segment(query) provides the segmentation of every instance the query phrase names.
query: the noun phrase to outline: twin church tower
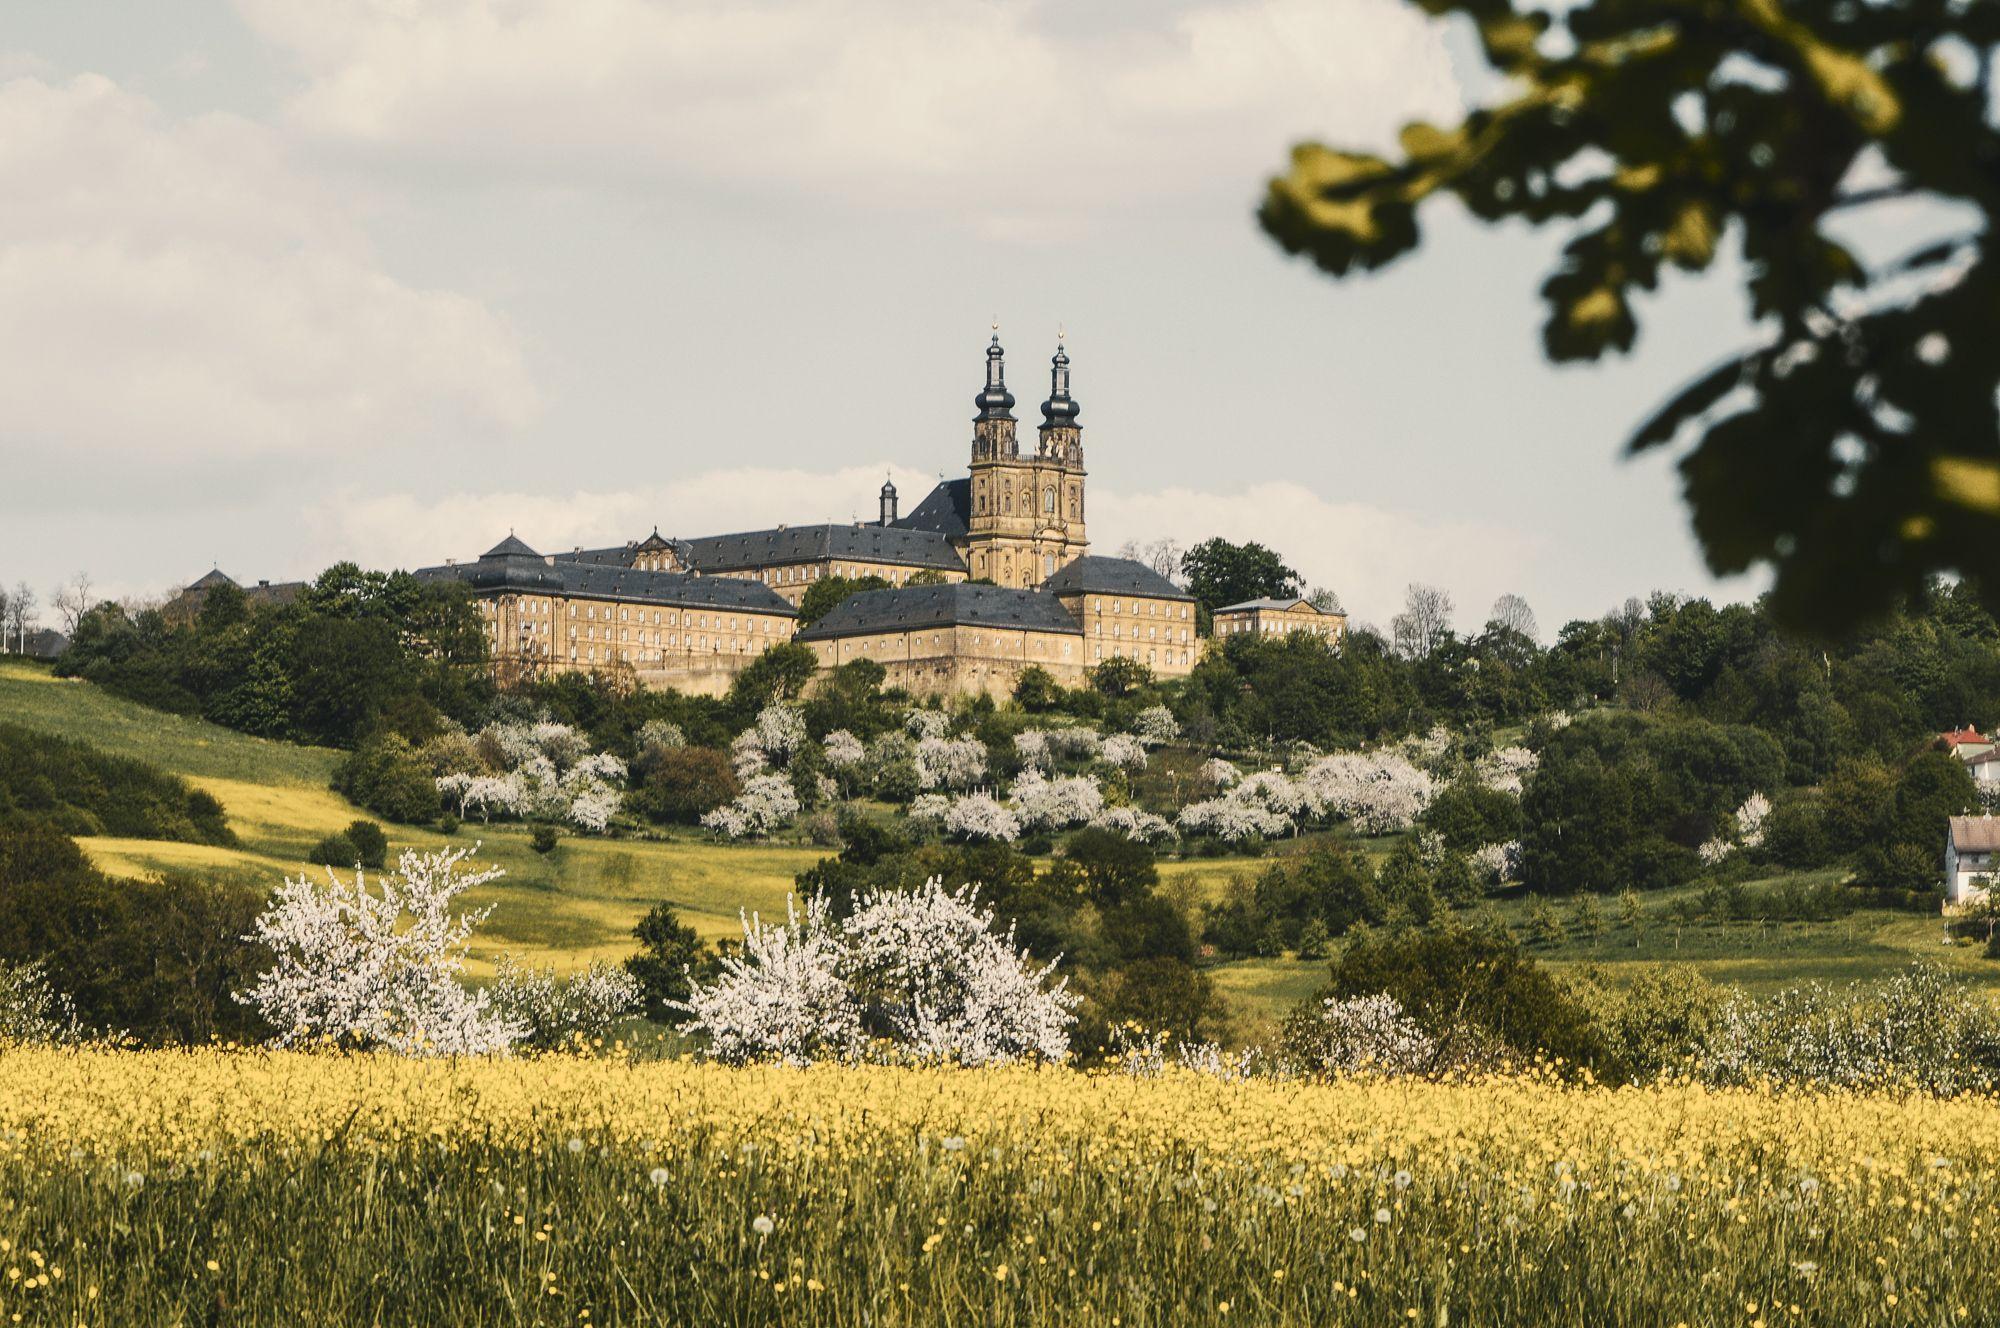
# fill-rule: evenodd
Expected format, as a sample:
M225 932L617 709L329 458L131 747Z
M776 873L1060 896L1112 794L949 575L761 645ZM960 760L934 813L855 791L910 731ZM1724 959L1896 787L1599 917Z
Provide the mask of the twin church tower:
M1033 449L1024 452L1018 436L1014 397L1005 381L1004 353L996 330L986 351L985 384L976 397L968 479L941 482L908 518L898 519L894 484L885 484L881 496L881 525L932 530L947 537L960 553L970 578L1016 587L1035 587L1087 551L1084 461L1078 403L1071 393L1069 359L1060 337L1051 364L1050 394L1040 407L1043 417Z

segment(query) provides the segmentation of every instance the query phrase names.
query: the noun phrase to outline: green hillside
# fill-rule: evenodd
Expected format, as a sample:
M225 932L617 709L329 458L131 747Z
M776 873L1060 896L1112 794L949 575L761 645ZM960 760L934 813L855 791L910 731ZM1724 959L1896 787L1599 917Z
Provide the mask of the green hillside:
M480 859L505 867L507 876L470 897L495 907L475 950L481 969L503 950L566 970L630 953L630 926L655 902L671 901L704 936L737 937L740 909L781 916L794 876L826 852L806 845L719 845L693 836L676 841L567 838L546 858L531 851L522 826L466 824L450 841L433 832L389 826L392 848L481 843ZM87 684L58 680L39 665L0 660L0 719L81 739L113 754L136 757L181 776L221 801L242 844L236 848L100 837L81 841L102 868L125 876L179 868L231 875L263 887L308 868L304 856L315 841L363 814L326 786L338 752L262 740L126 702ZM1563 969L1591 965L1615 983L1659 964L1689 962L1713 979L1763 990L1810 978L1840 981L1877 978L1919 959L1934 959L2000 991L2000 961L1987 960L1977 944L1945 945L1937 917L1872 908L1829 923L1679 922L1668 916L1676 894L1647 895L1645 920L1637 930L1621 925L1607 900L1607 926L1595 940L1575 925L1561 941L1534 940L1525 900L1503 900L1495 907L1543 960ZM1210 970L1249 1030L1268 1026L1317 985L1323 964L1285 957L1227 963ZM1234 878L1253 878L1261 865L1251 859L1163 862L1163 885L1198 900L1217 897ZM1304 842L1275 845L1274 854L1301 850ZM1370 841L1365 847L1379 857L1389 845Z

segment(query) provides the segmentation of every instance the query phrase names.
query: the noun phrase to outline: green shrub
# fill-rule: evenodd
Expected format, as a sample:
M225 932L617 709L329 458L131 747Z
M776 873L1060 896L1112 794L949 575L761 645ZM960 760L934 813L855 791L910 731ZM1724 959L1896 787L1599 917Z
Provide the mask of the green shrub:
M355 848L360 865L373 869L381 869L385 865L388 848L387 837L379 825L368 820L356 820L350 824L343 833Z
M361 864L361 850L345 832L336 832L321 839L308 850L307 859L313 864L332 867L351 868Z
M212 883L184 875L128 880L111 880L92 866L72 839L45 829L31 828L0 834L0 962L39 963L53 989L71 1002L84 1027L103 1032L121 1032L147 1043L260 1040L269 1031L252 1009L236 1002L231 993L248 987L270 958L263 949L244 940L264 902L261 892L241 884Z
M368 738L336 766L331 779L332 787L356 805L401 824L419 825L434 822L441 812L441 801L430 766L402 735L387 731Z
M1581 1002L1506 935L1492 931L1448 926L1431 929L1399 928L1374 930L1356 938L1332 964L1331 979L1321 998L1390 994L1431 1035L1444 1043L1468 1030L1489 1035L1521 1055L1545 1054L1604 1071L1616 1065L1614 1052Z
M137 760L109 755L81 742L11 724L0 724L0 830L37 824L65 833L171 840L225 846L237 843L219 802L208 793L191 788L185 781Z

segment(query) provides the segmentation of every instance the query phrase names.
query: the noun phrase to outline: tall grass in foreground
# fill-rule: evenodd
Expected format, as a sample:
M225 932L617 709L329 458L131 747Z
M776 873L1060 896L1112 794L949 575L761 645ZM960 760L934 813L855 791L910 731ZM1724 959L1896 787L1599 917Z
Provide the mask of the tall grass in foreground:
M2000 1286L1991 1275L2000 1117L1990 1100L1572 1087L1521 1077L1467 1085L1237 1083L1180 1074L1144 1081L1060 1071L779 1070L561 1059L457 1063L253 1053L0 1050L0 1324L1190 1324L1932 1324L2000 1322Z

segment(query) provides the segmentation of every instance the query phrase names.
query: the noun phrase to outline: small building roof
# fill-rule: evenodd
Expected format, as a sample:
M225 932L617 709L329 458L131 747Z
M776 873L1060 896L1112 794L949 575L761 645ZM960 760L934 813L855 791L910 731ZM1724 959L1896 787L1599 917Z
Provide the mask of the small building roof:
M1147 565L1130 559L1100 556L1084 556L1071 561L1043 582L1043 589L1058 595L1093 593L1120 594L1191 602L1193 597Z
M506 538L482 555L482 559L514 556L537 558L541 556L511 532Z
M844 599L817 622L799 631L797 639L804 641L947 626L977 626L1019 629L1081 636L1084 630L1054 597L1035 591L998 586L955 583L861 592Z
M1948 820L1951 845L1960 852L1989 852L2000 851L2000 820L1990 815L1952 817Z
M1330 614L1314 605L1303 597L1280 598L1267 597L1249 600L1221 607L1215 610L1215 614L1262 610L1303 612L1333 616L1345 616L1340 614Z
M773 565L843 559L963 572L966 566L947 539L934 531L876 524L853 523L808 525L687 539L687 564L704 572L721 572Z

